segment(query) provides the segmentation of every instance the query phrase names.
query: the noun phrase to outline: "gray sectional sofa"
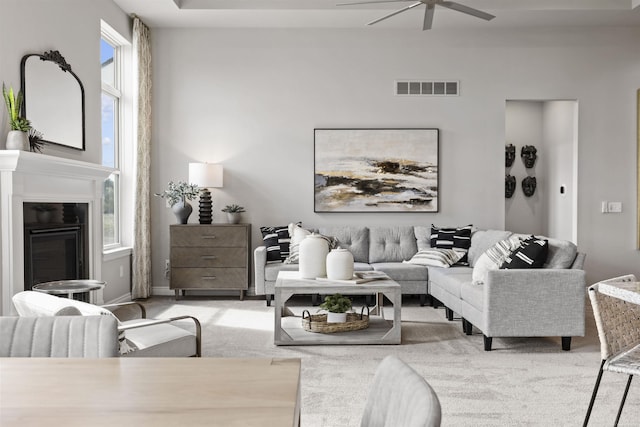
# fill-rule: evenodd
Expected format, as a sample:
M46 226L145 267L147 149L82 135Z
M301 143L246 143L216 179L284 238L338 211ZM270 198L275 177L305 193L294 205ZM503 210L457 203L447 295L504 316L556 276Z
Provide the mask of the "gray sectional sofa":
M569 350L572 336L584 336L585 324L584 316L586 283L583 268L585 255L578 252L574 243L549 238L549 255L543 269L518 269L489 271L483 284L474 284L472 277L474 264L484 252L498 242L512 236L513 232L498 230L474 230L471 236L471 245L468 252L469 266L455 266L448 268L417 265L403 262L410 259L421 249L430 247L431 226L378 226L374 227L354 226L330 226L317 229L322 234L336 237L341 247L348 249L354 254L355 271L370 270L382 271L401 285L402 294L420 295L422 306L428 297L434 297L434 306L444 305L450 321L456 312L462 320L463 331L470 336L473 325L484 334L485 351L491 350L493 337L562 336L562 349ZM256 295L265 295L268 306L273 296L275 282L279 271L296 271L299 265L279 262L267 263L267 247L259 246L254 252Z

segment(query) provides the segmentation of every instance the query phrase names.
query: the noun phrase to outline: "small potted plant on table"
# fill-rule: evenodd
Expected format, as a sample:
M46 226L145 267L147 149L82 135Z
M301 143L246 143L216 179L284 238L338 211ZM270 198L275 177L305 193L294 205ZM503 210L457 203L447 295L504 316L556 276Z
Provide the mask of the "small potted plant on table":
M352 300L340 294L335 294L333 295L326 296L324 302L319 307L328 311L327 318L327 323L345 323L347 318L347 313L352 307Z
M227 217L228 223L232 224L236 224L240 222L241 217L241 213L246 211L243 207L236 204L226 205L221 211L226 213Z

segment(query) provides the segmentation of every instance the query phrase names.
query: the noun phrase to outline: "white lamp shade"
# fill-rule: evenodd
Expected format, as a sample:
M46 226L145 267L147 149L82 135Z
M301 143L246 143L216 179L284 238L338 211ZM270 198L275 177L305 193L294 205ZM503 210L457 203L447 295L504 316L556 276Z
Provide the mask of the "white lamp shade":
M223 187L223 166L220 164L198 163L189 163L189 182L196 185L201 188L208 188Z

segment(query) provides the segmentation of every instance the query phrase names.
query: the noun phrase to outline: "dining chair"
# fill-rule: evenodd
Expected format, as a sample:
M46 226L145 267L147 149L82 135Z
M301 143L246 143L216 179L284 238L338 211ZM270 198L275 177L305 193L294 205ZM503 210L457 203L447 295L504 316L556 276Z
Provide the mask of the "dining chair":
M441 408L439 400L435 392L423 377L399 358L390 355L385 358L378 367L374 376L372 388L368 397L361 422L361 427L439 427L441 422Z
M625 275L601 281L589 287L588 292L593 310L600 343L601 355L602 360L583 425L587 426L594 404L603 373L605 371L627 374L628 378L622 399L620 403L615 422L616 427L623 409L629 388L634 374L640 374L640 306L600 292L600 285L604 283L631 282L637 282L635 275Z
M118 325L120 355L128 357L201 357L201 325L197 318L190 316L180 316L163 319L147 319L145 306L137 302L129 302L99 306L84 302L34 291L23 291L16 294L12 298L13 305L20 316L54 316L62 311L75 309L83 316L105 315L114 317ZM128 320L121 320L112 312L124 308L129 311L133 308L140 317ZM187 320L193 322L195 332L174 324L180 320Z
M0 320L0 357L52 357L91 358L114 357L118 356L118 335L116 319L110 316L62 316L40 317L8 317L2 316Z

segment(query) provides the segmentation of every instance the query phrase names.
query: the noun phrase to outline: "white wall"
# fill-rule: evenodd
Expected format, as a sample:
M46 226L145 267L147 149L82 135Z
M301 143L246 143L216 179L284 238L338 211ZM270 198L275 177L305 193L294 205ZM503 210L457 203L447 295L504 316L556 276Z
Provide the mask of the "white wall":
M640 85L640 56L636 55L640 29L615 28L470 31L394 31L367 28L350 30L153 29L154 81L153 191L161 191L169 180L186 180L189 161L223 162L225 169L225 187L213 191L216 221L224 220L218 208L229 202L246 206L245 220L253 224L253 246L259 244L259 226L301 221L311 227L329 223L473 225L499 228L504 225L504 183L505 101L509 99L576 99L580 105L578 240L581 250L587 253L588 282L627 272L640 275L640 254L635 248L635 91ZM436 214L317 214L313 212L313 129L318 127L436 127L440 129L440 212ZM401 78L460 79L462 96L425 98L393 97L393 80ZM176 220L161 198L153 203L153 275L155 287L169 286L162 274L169 251L168 226ZM601 215L599 200L622 200L624 213ZM198 222L195 213L189 221Z
M574 101L551 101L543 103L543 143L546 164L545 185L546 202L545 223L545 235L576 242L578 237L574 236L574 197L576 189L574 183L574 164L576 160L574 155L576 135L576 119L578 112L578 104ZM560 192L562 187L565 193Z
M0 0L0 14L2 21L0 28L0 80L17 89L20 87L20 61L23 55L31 53L42 53L49 50L59 50L83 83L85 91L86 152L52 145L45 146L44 153L49 155L80 160L92 163L101 163L101 113L100 20L103 19L129 40L131 40L131 23L127 15L111 0ZM106 300L117 299L129 293L128 257L124 260L120 259L105 262L101 268L109 283L104 293ZM9 128L6 110L3 103L0 109L0 147L4 148L5 139ZM127 270L120 278L120 264Z

